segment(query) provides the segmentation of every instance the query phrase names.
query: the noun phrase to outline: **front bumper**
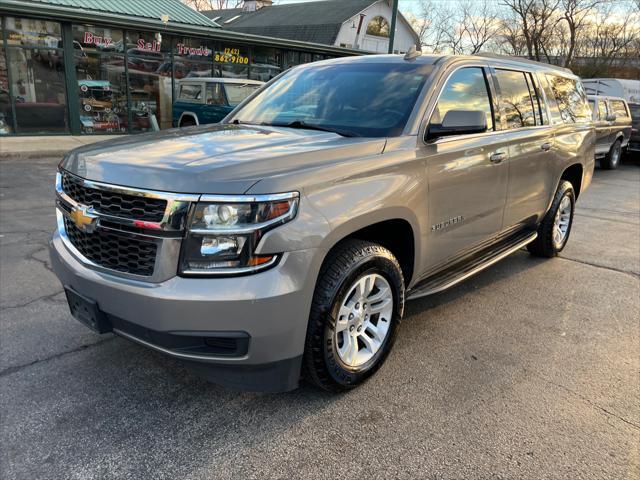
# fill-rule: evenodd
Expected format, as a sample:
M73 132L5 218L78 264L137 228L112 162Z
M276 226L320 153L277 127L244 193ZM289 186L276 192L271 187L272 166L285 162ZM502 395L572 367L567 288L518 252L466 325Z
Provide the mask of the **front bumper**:
M91 269L85 265L68 250L57 232L51 241L50 254L53 269L63 285L96 302L99 308L111 322L116 333L177 358L189 361L191 365L214 382L241 388L274 391L289 390L297 386L310 308L321 256L316 248L285 253L277 267L257 274L232 278L185 278L176 276L160 283L142 282ZM153 342L154 338L197 338L216 337L222 334L247 336L249 344L237 355L204 354L174 347L176 342Z

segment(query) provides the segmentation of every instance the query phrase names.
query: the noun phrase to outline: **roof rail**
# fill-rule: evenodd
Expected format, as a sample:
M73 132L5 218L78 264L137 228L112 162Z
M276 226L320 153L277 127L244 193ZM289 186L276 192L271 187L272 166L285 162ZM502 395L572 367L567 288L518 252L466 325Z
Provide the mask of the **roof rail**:
M500 59L508 61L513 61L551 68L569 73L573 75L573 72L568 68L563 67L552 64L536 61L526 58L519 57L507 55L497 54L489 52L480 52L472 55L477 56L488 58Z

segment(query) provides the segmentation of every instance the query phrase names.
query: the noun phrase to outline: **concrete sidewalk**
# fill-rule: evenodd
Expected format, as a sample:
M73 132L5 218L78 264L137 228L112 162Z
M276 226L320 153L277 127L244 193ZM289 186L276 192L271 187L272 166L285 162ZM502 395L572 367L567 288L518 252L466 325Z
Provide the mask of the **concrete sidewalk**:
M30 136L0 137L0 159L7 158L32 158L56 156L61 156L70 150L80 146L122 136L123 135L85 135L81 136L61 135L55 136Z

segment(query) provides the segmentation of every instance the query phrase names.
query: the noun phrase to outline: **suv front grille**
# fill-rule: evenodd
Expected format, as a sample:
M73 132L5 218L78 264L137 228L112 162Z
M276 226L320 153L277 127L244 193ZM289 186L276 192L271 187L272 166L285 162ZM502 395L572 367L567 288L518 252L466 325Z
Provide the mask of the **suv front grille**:
M83 184L82 181L64 172L62 176L62 189L68 196L80 204L93 207L96 212L129 219L153 222L161 222L164 216L167 204L167 200L132 195L93 188Z
M144 240L140 237L123 236L100 229L92 233L86 233L77 228L72 221L65 217L64 224L67 236L76 249L85 257L100 266L122 272L144 276L151 276L154 270L157 248L157 244L153 241Z

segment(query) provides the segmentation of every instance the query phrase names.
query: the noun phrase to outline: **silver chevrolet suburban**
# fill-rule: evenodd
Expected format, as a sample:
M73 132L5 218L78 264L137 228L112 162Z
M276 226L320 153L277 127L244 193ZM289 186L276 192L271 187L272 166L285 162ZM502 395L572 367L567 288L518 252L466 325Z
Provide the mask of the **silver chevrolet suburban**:
M123 138L83 147L70 152L60 163L56 181L58 226L51 243L52 266L64 286L72 315L98 332L111 332L181 360L214 382L245 389L283 391L295 388L302 377L325 389L337 392L358 386L381 366L395 341L406 300L433 294L452 286L525 246L535 256L553 257L564 248L570 233L576 200L591 182L594 165L594 126L581 81L568 70L532 62L492 56L422 56L413 52L404 56L367 56L335 59L299 66L284 72L238 106L222 123Z

